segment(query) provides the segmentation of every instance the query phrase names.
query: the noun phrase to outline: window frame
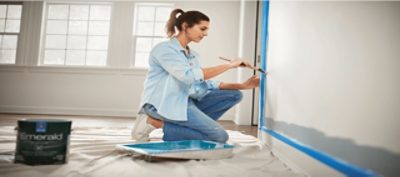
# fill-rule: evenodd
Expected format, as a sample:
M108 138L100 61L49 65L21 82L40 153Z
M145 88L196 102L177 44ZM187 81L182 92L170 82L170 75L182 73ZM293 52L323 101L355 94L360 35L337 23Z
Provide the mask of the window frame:
M21 30L23 14L23 7L24 9L23 1L0 1L0 5L21 5L21 16L19 20L20 20L19 28L19 32L0 32L0 35L4 36L7 35L11 35L9 36L16 35L17 37L15 52L15 58L14 63L1 63L0 61L0 65L15 65L19 62L17 61L18 59L19 41L20 40ZM2 46L3 40L2 38L0 41L0 46ZM7 20L7 17L4 19ZM6 25L6 24L7 23L3 24ZM3 49L1 48L0 48L1 50ZM7 16L7 11L6 14Z
M41 66L63 68L61 67L72 68L106 68L110 67L109 64L110 42L112 30L112 23L113 13L114 7L113 9L114 4L110 1L111 2L89 2L91 1L83 2L72 2L62 1L60 2L46 2L44 5L43 19L41 36L40 39L41 39L39 59L38 65ZM67 22L67 31L65 35L67 39L65 40L66 45L64 49L60 50L65 50L64 59L64 64L45 64L46 38L48 34L46 34L47 30L48 21L49 5L68 5L69 10L71 5L88 5L89 7L93 5L106 5L110 6L110 16L109 21L108 35L93 35L85 34L86 40L85 49L73 49L76 50L81 50L85 51L85 63L82 65L76 65L66 64L67 60L68 40L69 33L68 32L68 28L70 20L70 14L68 9L68 13ZM106 51L106 61L105 65L87 65L87 51ZM89 36L107 36L107 48L104 50L88 49L88 40ZM90 16L89 15L87 20L81 20L88 22L86 31L89 31ZM90 7L88 13L90 14ZM53 33L49 35L54 35Z
M152 21L153 25L152 31L153 35L137 35L138 21L139 23L138 16L139 8L142 7L152 7L156 9L160 7L168 7L172 10L174 9L175 5L174 3L162 2L164 3L150 2L139 2L134 4L134 15L132 35L132 55L130 61L130 67L133 68L137 68L148 69L148 67L136 66L136 54L137 50L136 46L137 42L137 38L151 38L152 40L152 45L154 45L154 39L168 39L166 34L162 35L154 35L155 25L157 22L161 22L156 20L156 11L154 12L154 16ZM146 52L141 52L144 53Z

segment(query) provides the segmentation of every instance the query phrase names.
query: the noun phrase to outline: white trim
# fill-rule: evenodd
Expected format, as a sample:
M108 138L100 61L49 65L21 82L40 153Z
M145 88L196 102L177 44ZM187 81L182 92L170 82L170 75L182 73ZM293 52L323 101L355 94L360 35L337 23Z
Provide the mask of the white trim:
M219 119L217 120L232 120L233 122L235 115L233 114L225 114Z
M148 70L143 68L120 68L98 67L76 67L54 66L39 66L17 65L0 65L0 72L6 71L27 72L32 72L53 73L58 73L79 74L107 74L114 75L118 74L125 75L132 75L145 76Z
M107 116L130 117L135 117L138 111L137 109L118 109L96 108L91 108L69 107L51 107L47 106L43 107L35 106L28 106L6 105L0 105L0 113L5 113L28 114L42 114L65 115L74 115L97 116ZM234 115L230 114L225 115L218 120L232 120Z
M78 115L101 116L115 116L130 117L134 117L136 114L138 110L136 109L118 109L96 108L91 108L69 107L51 107L47 106L43 107L29 106L4 105L0 105L0 112L3 113L7 113L30 114L46 114L69 115Z

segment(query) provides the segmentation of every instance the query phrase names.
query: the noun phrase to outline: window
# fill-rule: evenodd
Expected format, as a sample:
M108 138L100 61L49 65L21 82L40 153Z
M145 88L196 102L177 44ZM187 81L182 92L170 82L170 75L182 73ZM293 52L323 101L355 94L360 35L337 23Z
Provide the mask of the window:
M0 4L0 64L15 64L16 62L17 43L20 31L21 16L22 10L22 4Z
M165 3L161 4L157 3L138 3L135 8L134 29L133 37L134 41L134 49L135 53L134 57L134 67L148 67L148 60L149 54L153 46L162 41L167 40L166 35L164 28L167 21L174 5Z
M107 56L109 32L110 26L111 8L110 4L54 4L47 4L46 27L45 32L44 47L42 55L42 65L84 66L107 66Z

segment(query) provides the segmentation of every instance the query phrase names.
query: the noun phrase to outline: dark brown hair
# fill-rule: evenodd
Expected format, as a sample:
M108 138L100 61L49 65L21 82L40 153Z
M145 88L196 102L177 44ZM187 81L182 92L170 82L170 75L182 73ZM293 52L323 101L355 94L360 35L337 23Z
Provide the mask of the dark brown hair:
M166 24L166 30L168 37L172 37L175 33L175 26L180 32L182 29L182 23L186 23L190 29L192 27L196 24L198 24L202 21L210 21L209 17L202 13L203 12L195 11L189 11L185 12L181 9L174 9L171 13L169 19ZM178 17L176 15L180 14Z

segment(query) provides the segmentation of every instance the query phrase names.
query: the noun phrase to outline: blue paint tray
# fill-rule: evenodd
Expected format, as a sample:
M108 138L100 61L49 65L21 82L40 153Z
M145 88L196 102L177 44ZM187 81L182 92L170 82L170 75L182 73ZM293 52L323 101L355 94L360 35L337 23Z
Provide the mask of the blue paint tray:
M125 151L136 154L140 154L151 157L165 158L182 159L220 159L232 157L233 155L232 151L234 147L233 145L219 143L211 141L195 140L186 140L182 141L156 142L141 143L137 144L119 144L115 146L119 150Z

